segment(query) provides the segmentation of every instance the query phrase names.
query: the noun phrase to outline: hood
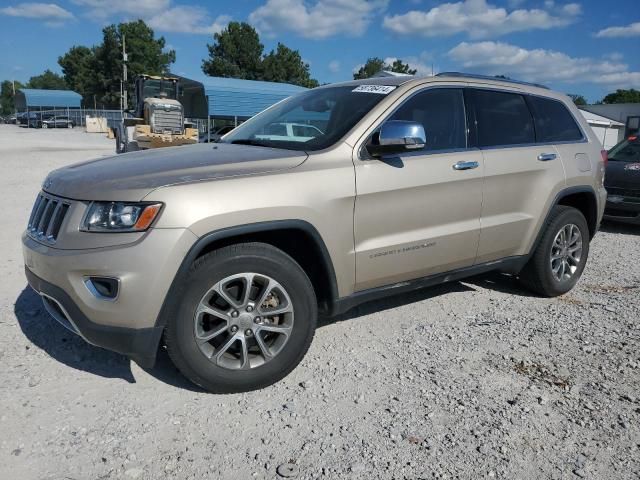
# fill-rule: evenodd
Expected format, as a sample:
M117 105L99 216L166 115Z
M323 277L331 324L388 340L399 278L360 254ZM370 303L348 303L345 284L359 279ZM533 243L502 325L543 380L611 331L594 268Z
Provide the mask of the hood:
M608 160L605 175L605 187L619 188L633 190L640 190L640 163Z
M52 194L78 200L104 200L139 201L153 190L163 186L211 180L234 176L262 174L292 168L306 161L307 154L303 152L253 146L225 144L203 144L154 149L123 154L72 165L51 172L43 184L43 189Z

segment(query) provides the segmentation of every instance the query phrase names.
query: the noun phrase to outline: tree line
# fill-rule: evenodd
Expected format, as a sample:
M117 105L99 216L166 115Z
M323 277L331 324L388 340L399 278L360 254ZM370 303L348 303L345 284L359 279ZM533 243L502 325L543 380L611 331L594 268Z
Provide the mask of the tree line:
M84 107L119 108L121 95L120 91L123 74L122 41L126 41L128 80L125 87L131 92L135 77L140 74L161 75L168 73L172 64L176 62L176 51L168 49L164 37L156 37L154 32L142 19L103 27L101 43L90 47L81 45L74 46L57 59L63 74L57 74L48 69L40 75L31 77L26 84L15 81L15 88L68 89L81 93ZM299 51L290 48L280 41L275 48L266 53L257 31L250 25L244 22L230 22L222 31L213 35L213 44L207 44L208 57L203 59L201 67L205 75L288 83L311 88L319 85L318 81L311 76L310 67L303 59ZM383 70L412 75L416 73L415 69L398 59L388 63L378 57L371 57L353 75L354 80L368 78ZM14 111L14 83L8 79L1 83L0 94L0 107L4 115ZM640 102L640 90L618 90L604 97L600 103ZM584 97L577 95L571 95L577 104L586 104Z

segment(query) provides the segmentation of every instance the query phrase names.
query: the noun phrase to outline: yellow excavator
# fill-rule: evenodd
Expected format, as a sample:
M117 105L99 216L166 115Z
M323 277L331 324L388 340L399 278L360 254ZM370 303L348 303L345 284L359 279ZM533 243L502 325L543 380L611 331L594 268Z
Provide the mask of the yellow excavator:
M135 78L135 90L133 95L132 102L135 108L127 113L121 122L108 123L116 142L116 153L122 153L138 150L198 143L198 131L191 123L186 121L183 106L179 100L180 94L180 79L176 77L165 77L146 75L141 75Z

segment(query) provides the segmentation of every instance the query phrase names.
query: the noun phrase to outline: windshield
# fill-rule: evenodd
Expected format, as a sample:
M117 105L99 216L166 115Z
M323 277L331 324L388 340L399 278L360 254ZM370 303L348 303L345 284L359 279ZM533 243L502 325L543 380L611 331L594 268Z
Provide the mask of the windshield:
M153 79L148 79L144 81L143 94L143 98L161 98L176 99L176 83L172 81Z
M640 140L636 137L632 137L614 146L608 153L608 158L610 161L633 162L640 162Z
M357 122L386 96L383 94L366 91L354 91L355 86L341 86L309 90L291 97L245 122L230 133L224 138L223 143L236 143L307 151L322 150L332 145L345 135Z

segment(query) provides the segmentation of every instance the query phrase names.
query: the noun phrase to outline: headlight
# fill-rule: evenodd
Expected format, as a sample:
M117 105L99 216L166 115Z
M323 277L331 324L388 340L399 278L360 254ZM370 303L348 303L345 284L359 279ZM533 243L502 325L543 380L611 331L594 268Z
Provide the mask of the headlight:
M147 230L154 220L162 207L162 204L111 202L92 202L82 222L81 230L92 232L135 232Z

